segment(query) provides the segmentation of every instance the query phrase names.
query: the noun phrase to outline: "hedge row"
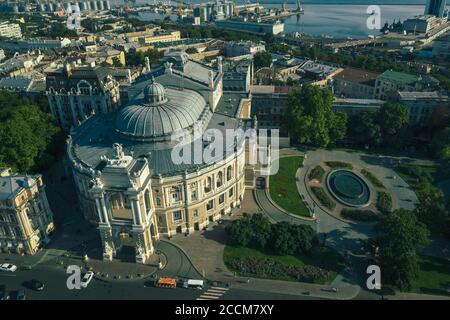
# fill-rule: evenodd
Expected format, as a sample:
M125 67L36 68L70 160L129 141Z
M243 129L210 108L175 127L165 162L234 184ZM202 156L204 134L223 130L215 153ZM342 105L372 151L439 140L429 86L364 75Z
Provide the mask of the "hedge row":
M328 161L324 163L329 167L333 169L341 168L350 169L350 170L354 168L353 167L352 164L344 162L338 161Z
M311 189L312 191L315 195L322 205L331 210L332 210L335 208L336 204L325 192L323 188L319 187L312 186Z
M321 181L322 181L323 175L325 174L325 170L319 165L315 166L310 172L308 176L309 180L313 180L315 179Z
M344 218L356 221L369 222L374 222L379 221L381 217L377 214L374 212L370 210L352 210L345 208L341 209L341 214Z
M302 266L296 266L280 262L273 259L261 257L244 257L240 258L233 258L227 261L227 267L233 271L236 271L243 275L252 276L263 278L296 281L303 282L318 283L325 282L332 277L335 272L315 266L308 265Z
M392 210L392 198L390 194L386 192L382 191L379 191L377 197L377 208L381 211L385 213L391 212Z
M382 188L384 189L385 187L381 181L370 172L365 169L362 169L361 172L375 187Z

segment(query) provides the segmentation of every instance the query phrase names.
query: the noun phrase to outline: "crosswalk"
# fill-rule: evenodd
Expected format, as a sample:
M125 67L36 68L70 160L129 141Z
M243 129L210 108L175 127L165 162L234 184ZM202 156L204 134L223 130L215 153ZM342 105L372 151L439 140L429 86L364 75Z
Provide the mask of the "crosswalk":
M218 299L229 290L228 288L218 287L211 287L210 289L205 292L198 298L195 300L216 300Z

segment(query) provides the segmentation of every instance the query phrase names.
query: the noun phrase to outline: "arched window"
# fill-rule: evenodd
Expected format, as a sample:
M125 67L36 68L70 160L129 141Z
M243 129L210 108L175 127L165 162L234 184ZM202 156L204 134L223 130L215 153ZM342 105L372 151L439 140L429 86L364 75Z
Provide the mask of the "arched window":
M227 181L230 181L232 178L232 167L231 165L227 167Z
M217 187L221 187L223 184L223 172L221 171L219 171L217 177Z
M205 182L205 186L204 190L206 194L207 193L211 191L212 187L212 179L211 177L207 177Z
M145 192L144 196L145 206L148 213L151 209L150 193L148 189Z
M83 80L81 80L78 84L77 86L80 93L84 95L91 95L92 90L92 86L87 81Z
M112 194L110 200L112 209L117 209L122 208L122 200L120 196L120 194Z

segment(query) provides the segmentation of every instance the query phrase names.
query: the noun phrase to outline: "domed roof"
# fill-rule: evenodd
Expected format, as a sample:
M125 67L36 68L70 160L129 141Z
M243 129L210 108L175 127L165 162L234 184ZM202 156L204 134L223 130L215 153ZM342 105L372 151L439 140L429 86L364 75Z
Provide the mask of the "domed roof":
M144 90L144 99L150 104L156 104L161 103L166 101L165 94L165 88L160 84L156 82L152 79L150 84L145 87Z
M165 88L160 84L152 80L152 82L144 88L143 94L121 110L119 112L116 119L116 130L125 135L134 138L151 139L169 135L174 131L191 127L198 121L202 121L202 115L206 106L206 102L200 94L191 90L182 90L169 88Z

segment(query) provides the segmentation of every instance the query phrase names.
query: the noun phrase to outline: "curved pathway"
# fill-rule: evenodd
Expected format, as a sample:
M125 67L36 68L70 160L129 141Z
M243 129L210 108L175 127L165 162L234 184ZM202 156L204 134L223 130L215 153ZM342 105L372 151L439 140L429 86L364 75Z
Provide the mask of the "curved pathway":
M266 215L271 219L276 222L287 222L295 224L307 224L316 229L316 221L310 221L303 219L300 217L296 217L288 214L277 207L273 205L272 201L268 198L269 196L264 189L255 189L255 197L259 205Z
M161 251L165 255L167 262L165 267L160 271L156 273L160 276L163 275L172 277L195 278L202 278L202 276L198 273L189 259L186 255L180 248L173 244L167 241L154 241L155 249Z

